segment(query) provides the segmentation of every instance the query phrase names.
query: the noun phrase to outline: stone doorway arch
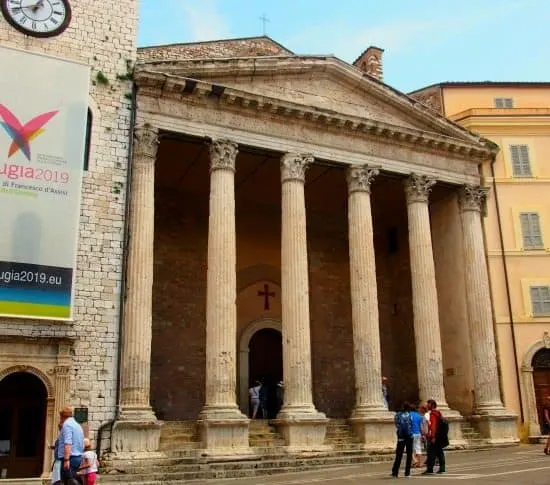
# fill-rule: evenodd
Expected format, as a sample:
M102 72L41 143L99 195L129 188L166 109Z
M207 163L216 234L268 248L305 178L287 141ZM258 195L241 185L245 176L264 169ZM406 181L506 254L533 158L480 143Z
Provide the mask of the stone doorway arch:
M529 347L524 356L521 369L522 371L522 377L521 384L523 388L522 396L525 415L524 420L528 426L530 438L535 438L541 436L541 422L539 414L540 405L537 401L537 393L535 389L535 380L534 375L535 371L539 372L544 369L550 374L550 336L549 332L544 332L542 339L536 342Z
M252 337L258 332L265 329L271 329L276 330L282 334L282 325L280 320L271 318L263 318L252 321L243 331L239 340L238 380L239 398L239 406L242 412L248 416L249 412L248 387L250 374L249 363L249 348Z

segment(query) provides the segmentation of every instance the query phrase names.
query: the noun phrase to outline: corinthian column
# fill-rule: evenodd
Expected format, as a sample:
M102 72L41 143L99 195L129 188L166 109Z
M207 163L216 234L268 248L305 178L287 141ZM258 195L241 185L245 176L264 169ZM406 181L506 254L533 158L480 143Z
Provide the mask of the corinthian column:
M210 190L208 244L206 313L206 376L205 405L200 415L203 443L206 448L220 450L248 447L248 420L241 412L236 403L236 335L237 329L236 306L236 241L234 180L236 159L238 151L237 144L229 140L211 140L210 147Z
M410 263L411 270L415 341L420 400L434 399L440 408L448 408L444 391L442 354L438 308L438 300L436 284L434 259L432 246L428 200L432 186L437 182L433 178L412 174L405 182L407 200L409 237Z
M472 350L476 412L480 414L485 414L489 411L503 408L500 393L493 323L492 309L481 219L481 210L486 201L488 189L481 187L467 185L461 188L459 197L464 243L464 253L465 277L470 338Z
M152 323L153 251L154 237L154 169L158 143L158 131L147 124L135 129L135 140L132 167L130 199L128 258L127 263L127 281L122 348L120 409L118 420L113 429L112 446L114 452L135 452L154 451L158 449L160 434L160 427L150 405L150 374Z
M154 239L154 175L158 141L158 131L147 124L136 129L134 134L135 138L131 183L129 225L129 238L127 268L127 282L122 354L120 420L155 421L155 416L150 405L150 375L152 324L153 249Z
M354 416L367 414L371 411L385 411L381 387L381 360L376 271L370 193L371 182L378 173L378 169L363 166L350 166L347 173L348 189L348 217L351 295L356 392L356 402Z
M299 448L323 443L325 432L325 415L316 411L312 398L312 384L308 270L307 256L306 215L304 187L306 167L314 161L312 155L284 154L281 161L282 199L282 221L281 262L282 284L281 291L282 307L283 357L283 370L285 385L284 404L278 416L283 428L283 434L289 446ZM299 425L300 422L308 422L309 426ZM320 421L317 427L315 420Z
M347 172L348 192L348 220L352 317L355 375L356 403L351 419L354 430L366 449L390 449L394 446L395 434L393 415L386 410L381 389L381 356L376 271L370 191L372 181L379 173L378 169L363 165L349 167Z

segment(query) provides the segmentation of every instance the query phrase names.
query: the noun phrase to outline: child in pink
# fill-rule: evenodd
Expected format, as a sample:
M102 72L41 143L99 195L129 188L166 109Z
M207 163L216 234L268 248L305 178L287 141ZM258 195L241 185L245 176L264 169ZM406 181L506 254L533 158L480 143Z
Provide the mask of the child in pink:
M78 474L82 479L83 485L95 485L96 481L99 464L96 453L92 449L90 440L86 438L84 441L84 445L85 451L82 456L82 463L79 470Z

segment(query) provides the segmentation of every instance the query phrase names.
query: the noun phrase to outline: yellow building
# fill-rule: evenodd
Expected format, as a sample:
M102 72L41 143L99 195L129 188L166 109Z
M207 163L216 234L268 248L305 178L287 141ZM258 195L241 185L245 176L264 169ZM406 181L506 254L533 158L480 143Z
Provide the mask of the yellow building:
M550 83L451 82L433 85L411 93L412 97L445 115L467 129L480 134L499 145L500 151L493 162L481 167L486 185L491 189L485 222L486 245L490 271L503 396L506 407L516 411L524 424L524 435L533 438L541 435L542 404L546 395L550 397Z

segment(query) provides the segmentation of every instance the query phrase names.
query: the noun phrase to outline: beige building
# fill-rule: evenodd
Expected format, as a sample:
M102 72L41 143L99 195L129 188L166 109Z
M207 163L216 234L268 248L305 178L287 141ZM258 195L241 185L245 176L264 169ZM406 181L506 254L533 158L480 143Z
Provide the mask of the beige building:
M485 227L485 231L498 345L503 397L507 407L522 415L524 424L523 434L532 438L541 435L542 407L546 396L550 396L550 141L550 83L512 83L484 82L480 83L443 83L416 91L412 95L466 128L491 140L499 146L500 150L494 159L483 164L482 171L485 186L491 191Z

